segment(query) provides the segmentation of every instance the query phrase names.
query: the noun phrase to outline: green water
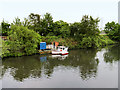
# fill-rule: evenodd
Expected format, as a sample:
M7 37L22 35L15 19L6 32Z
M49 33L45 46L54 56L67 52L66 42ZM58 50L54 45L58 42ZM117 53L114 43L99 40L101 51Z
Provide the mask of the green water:
M94 49L85 49L73 50L69 50L69 54L64 56L48 55L40 55L26 56L14 58L7 58L2 60L2 76L1 74L2 82L2 87L5 88L118 88L118 61L120 57L119 58L118 52L120 48L120 47L116 46L110 46L110 47L99 49L100 50Z

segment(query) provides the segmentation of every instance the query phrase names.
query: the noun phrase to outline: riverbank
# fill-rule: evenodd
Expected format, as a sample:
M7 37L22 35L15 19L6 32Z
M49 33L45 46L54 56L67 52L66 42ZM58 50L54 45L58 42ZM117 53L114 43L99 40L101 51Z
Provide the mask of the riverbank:
M116 43L117 42L112 41L108 36L104 35L100 35L98 36L94 37L96 38L90 37L85 37L85 39L81 41L79 41L71 37L69 38L65 38L54 36L48 36L44 37L44 36L41 37L41 41L48 43L46 44L50 44L54 41L55 42L59 42L59 45L61 45L69 47L69 50L74 49L81 49L96 48L100 48L104 47L108 45L112 45ZM10 50L10 46L8 45L8 41L6 41L2 40L2 45L3 43L2 48L3 48L2 51L1 56L2 54L2 58L8 57L12 57L25 56L32 56L30 55L40 54L38 46L36 49L36 52L28 54L24 53L26 52L21 52L17 54L16 52L17 52L19 51L15 51L15 53L16 54L12 54L12 52ZM86 38L86 42L85 40Z

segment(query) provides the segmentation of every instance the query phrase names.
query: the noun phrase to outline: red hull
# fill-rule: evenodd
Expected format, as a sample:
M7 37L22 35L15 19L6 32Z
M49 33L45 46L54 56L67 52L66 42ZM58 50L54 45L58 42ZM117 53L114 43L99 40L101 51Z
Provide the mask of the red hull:
M54 55L67 55L68 53L61 54L60 52L59 54L57 53L55 54L51 54Z
M60 54L63 55L67 55L69 53L64 53L66 54Z

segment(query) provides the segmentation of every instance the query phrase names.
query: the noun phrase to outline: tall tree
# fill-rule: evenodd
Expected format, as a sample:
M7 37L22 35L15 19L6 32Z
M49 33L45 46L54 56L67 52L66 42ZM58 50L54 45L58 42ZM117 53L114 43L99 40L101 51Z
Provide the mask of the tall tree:
M94 19L91 15L90 17L86 15L84 17L83 15L81 22L80 31L82 34L86 34L87 36L94 35L99 35L100 31L99 32L98 22L100 21L99 18Z
M81 23L80 22L76 22L70 25L70 36L75 38L79 37L80 40L81 38L80 39L81 36L80 31L80 27Z
M81 22L76 22L70 25L70 31L71 31L70 35L75 38L79 40L83 40L81 39L86 36L86 37L91 36L99 35L100 32L98 26L98 22L101 20L97 19L99 18L93 19L91 15L90 17L86 15L84 17L83 15Z
M64 38L65 37L69 37L70 36L70 32L69 25L68 23L61 20L57 21L54 23L54 33L56 36L60 36Z
M43 32L42 35L45 36L49 34L52 34L53 36L53 18L50 13L46 13L43 18L42 21L42 28Z
M40 15L38 14L31 13L28 18L28 20L26 18L25 21L28 24L28 27L29 29L33 29L35 31L40 34L42 33L42 30L41 30L41 19L40 19ZM29 21L28 20L29 20Z

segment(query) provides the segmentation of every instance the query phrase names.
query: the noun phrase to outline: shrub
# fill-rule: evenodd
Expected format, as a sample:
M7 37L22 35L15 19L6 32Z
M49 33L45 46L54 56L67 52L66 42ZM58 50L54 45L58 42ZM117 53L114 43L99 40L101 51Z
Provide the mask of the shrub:
M26 27L13 25L11 27L11 31L9 32L8 41L6 41L8 44L9 48L9 52L10 52L8 56L18 56L27 55L31 55L38 52L38 44L39 44L41 40L41 36L39 34L32 30L30 30ZM6 47L4 46L3 46L4 48Z
M97 35L99 36L94 36L84 37L80 43L80 48L96 48L105 46L111 44L115 43L115 42L111 40L108 36L104 36L100 35L101 36Z
M5 41L0 38L0 56L3 57L7 57L8 56L10 52L9 51L9 46L6 41Z

